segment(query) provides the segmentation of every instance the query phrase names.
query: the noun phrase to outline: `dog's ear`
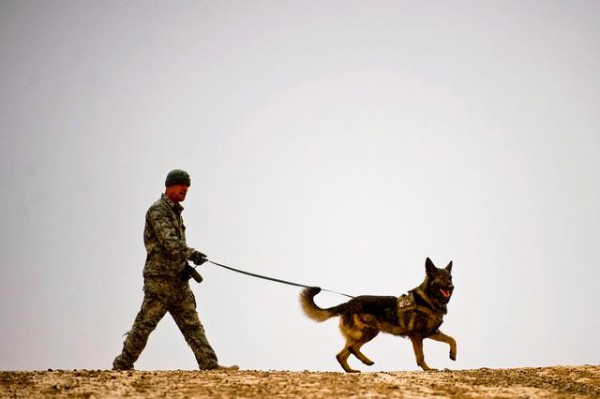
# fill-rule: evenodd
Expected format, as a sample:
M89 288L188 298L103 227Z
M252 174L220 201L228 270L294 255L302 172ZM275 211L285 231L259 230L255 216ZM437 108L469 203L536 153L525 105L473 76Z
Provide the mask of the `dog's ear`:
M452 271L453 262L451 260L450 262L446 268L447 271L450 272Z
M430 259L431 258L427 257L426 262L426 274L431 277L435 276L437 268L436 267Z

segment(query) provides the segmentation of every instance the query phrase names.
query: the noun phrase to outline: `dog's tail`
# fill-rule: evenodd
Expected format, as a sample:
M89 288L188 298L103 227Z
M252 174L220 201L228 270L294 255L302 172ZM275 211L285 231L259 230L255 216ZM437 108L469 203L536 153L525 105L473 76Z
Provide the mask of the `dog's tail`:
M314 298L320 291L321 293L321 288L317 287L308 287L303 289L300 295L300 303L303 310L307 317L313 320L318 322L322 322L328 319L339 315L341 308L343 304L333 307L325 309L321 308L314 303Z

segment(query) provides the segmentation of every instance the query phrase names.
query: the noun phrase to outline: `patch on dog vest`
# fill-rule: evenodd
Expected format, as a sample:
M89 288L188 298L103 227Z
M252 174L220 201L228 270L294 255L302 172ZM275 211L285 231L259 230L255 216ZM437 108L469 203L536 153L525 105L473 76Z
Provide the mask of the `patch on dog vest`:
M413 295L407 295L405 294L399 297L398 298L398 310L402 312L408 310L413 309L417 306L416 305L412 296Z

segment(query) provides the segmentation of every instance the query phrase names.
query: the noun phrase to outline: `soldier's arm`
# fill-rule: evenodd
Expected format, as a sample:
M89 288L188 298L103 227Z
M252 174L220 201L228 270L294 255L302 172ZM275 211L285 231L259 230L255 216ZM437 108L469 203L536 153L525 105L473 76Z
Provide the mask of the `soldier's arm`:
M177 235L177 227L173 225L172 220L166 213L165 211L157 207L149 210L147 216L147 222L151 225L160 244L170 255L173 259L188 260L196 250L194 248L188 247L185 241Z

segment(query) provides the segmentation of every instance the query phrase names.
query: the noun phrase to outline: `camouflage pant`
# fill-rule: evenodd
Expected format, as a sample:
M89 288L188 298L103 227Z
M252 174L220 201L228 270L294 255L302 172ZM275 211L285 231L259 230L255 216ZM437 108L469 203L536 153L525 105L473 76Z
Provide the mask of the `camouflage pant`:
M117 369L131 369L145 347L150 334L168 311L172 316L194 354L200 369L211 369L217 367L217 356L207 340L196 310L195 298L187 282L182 282L178 279L160 278L146 278L144 284L145 296L140 310L136 317L135 321L125 340L122 353L114 360L113 367Z

